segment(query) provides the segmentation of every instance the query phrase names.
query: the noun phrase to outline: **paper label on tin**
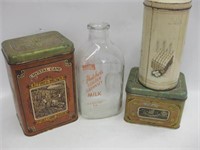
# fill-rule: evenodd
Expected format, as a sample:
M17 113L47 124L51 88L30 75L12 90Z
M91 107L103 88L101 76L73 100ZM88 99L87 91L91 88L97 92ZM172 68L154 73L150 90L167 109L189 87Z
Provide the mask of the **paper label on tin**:
M70 57L69 59L65 59L58 61L46 64L33 67L28 67L23 70L16 71L17 79L17 83L19 87L21 97L22 105L25 116L26 121L29 125L34 126L38 130L42 130L43 123L47 126L50 126L66 122L70 120L74 117L76 112L75 101L74 87L73 66L72 64L74 59Z
M137 115L138 113L138 116L142 118L146 118L158 120L168 120L169 116L170 116L170 112L168 110L158 109L143 107L139 107L138 110Z
M60 79L56 79L61 81L52 80L46 83L45 85L44 82L41 86L35 87L30 89L30 94L33 112L35 120L44 119L45 117L49 117L54 115L60 113L64 112L68 110L67 99L66 83L63 77L60 77Z

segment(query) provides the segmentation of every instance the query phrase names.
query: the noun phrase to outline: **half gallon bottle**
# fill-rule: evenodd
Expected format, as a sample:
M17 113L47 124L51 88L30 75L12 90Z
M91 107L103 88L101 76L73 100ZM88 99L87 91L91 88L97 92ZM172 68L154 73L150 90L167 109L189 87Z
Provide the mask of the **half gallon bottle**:
M89 37L87 42L84 46L80 48L78 58L78 88L79 105L80 111L82 116L89 119L93 119L109 117L118 114L120 110L122 102L123 77L124 73L124 60L123 56L121 52L117 47L113 45L109 38L109 31L110 25L106 23L92 23L87 26L89 32Z

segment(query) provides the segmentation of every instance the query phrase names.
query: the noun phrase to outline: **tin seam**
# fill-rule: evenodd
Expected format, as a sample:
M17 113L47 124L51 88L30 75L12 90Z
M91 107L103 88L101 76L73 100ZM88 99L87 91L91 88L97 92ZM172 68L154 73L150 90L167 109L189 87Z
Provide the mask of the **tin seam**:
M174 11L181 11L190 9L192 6L184 8L178 8L180 9L174 8L175 9L166 8L162 8L156 7L152 5L151 6L147 4L143 3L144 5L144 6L152 8L165 10Z
M15 77L17 82L16 81L18 89L18 90L20 94L19 94L21 106L22 108L23 114L25 121L24 123L22 119L22 124L26 124L26 128L22 129L25 130L27 129L27 131L29 127L27 123L28 123L26 117L24 109L24 106L21 100L22 100L20 89L18 81L18 78Z
M150 34L149 45L148 56L147 65L147 69L145 81L145 85L147 83L147 79L149 70L149 61L150 57L151 45L151 39L152 35L151 37L152 33L153 23L154 14L153 16L154 12L154 8L152 8L152 16L151 21Z

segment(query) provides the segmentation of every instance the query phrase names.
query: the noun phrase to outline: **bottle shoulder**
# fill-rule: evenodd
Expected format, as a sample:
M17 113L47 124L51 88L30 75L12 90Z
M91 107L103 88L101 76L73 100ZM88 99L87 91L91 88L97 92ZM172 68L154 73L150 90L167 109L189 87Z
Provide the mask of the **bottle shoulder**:
M79 49L79 58L78 58L80 62L93 62L95 61L97 63L119 63L124 64L124 60L123 55L119 49L114 45L110 43L92 43L90 42L86 44Z

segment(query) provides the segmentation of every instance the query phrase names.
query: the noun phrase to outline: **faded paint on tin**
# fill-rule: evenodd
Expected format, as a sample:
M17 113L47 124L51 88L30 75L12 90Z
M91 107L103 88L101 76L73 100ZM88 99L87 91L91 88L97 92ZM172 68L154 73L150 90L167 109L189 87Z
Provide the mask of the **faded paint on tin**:
M126 89L127 94L126 103L125 115L124 117L125 121L132 123L144 124L172 128L177 128L179 127L186 98L187 98L187 92L185 80L184 75L181 73L177 87L175 89L167 91L157 91L149 89L145 87L139 82L138 81L138 68L133 68L130 72L129 78L127 82Z
M148 0L144 1L144 6L145 4L144 11L143 32L141 54L139 72L139 79L142 84L149 88L157 90L166 90L174 88L177 84L180 72L180 66L182 53L184 42L186 29L188 20L189 10L191 6L191 2L186 3L182 4L180 3L175 5L173 4L158 3L154 3Z

